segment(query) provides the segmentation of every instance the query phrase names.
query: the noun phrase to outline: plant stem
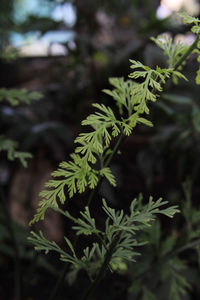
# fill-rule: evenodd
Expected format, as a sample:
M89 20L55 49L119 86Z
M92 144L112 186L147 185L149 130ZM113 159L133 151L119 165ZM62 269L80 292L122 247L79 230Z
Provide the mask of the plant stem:
M196 39L195 40L186 51L179 59L173 67L173 70L177 70L183 63L185 61L195 48L199 40L200 36L200 35L197 35ZM162 87L163 84L161 79L160 78L159 83ZM167 78L165 78L165 83L171 78L169 77ZM160 95L162 93L162 89L158 94L156 95ZM155 93L155 88L153 88L152 92ZM170 66L167 67L170 68Z
M189 242L189 243L175 250L170 254L169 253L169 258L170 258L184 251L195 247L200 245L200 239L197 239L197 240Z
M14 250L14 263L15 267L14 272L14 296L15 300L21 300L21 278L20 261L19 250L15 234L13 226L13 222L10 215L5 198L5 197L2 186L0 189L0 196L2 203L5 215L5 221L7 225L8 231L9 231L11 240L13 244Z
M59 277L53 290L48 299L49 300L54 300L67 273L69 269L69 264L65 264L65 265ZM121 131L120 135L114 147L112 152L109 156L105 163L104 167L107 167L110 163L117 151L121 143L124 136L122 131ZM93 199L97 189L101 182L102 178L102 176L99 180L97 185L96 188L91 191L88 199L87 206L89 207ZM73 247L74 246L75 248L78 240L78 236L76 236Z
M114 147L112 152L106 161L104 167L107 167L110 163L117 151L121 143L124 136L123 132L121 131L120 135L117 142Z
M96 278L93 282L88 290L82 299L83 300L85 300L90 299L91 295L92 295L96 288L97 287L104 276L107 270L111 259L114 251L118 242L118 238L116 236L115 238L112 242L107 252L106 253L105 259Z
M91 191L87 202L87 206L89 207L92 201L92 200L94 197L96 190L98 187L100 183L101 179L100 178L97 184L96 188Z
M177 62L174 66L174 70L177 70L179 66L183 65L182 64L187 58L196 47L197 43L198 43L199 39L200 36L198 34L195 40L190 46L187 50Z
M120 135L111 153L107 159L103 167L107 167L110 163L117 151L121 143L124 136L123 132L121 131ZM100 185L102 178L102 176L99 180L97 185L95 189L92 190L89 196L88 203L87 201L87 206L89 207L93 199L99 185Z

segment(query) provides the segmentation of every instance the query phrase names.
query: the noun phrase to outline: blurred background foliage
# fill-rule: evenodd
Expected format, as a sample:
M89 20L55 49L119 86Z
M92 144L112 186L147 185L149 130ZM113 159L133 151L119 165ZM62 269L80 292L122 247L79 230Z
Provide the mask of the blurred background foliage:
M0 173L1 200L0 223L0 299L47 299L62 267L53 256L36 255L26 240L29 221L38 202L38 194L51 172L61 160L65 160L73 149L73 141L80 129L80 122L91 110L91 102L102 102L112 106L110 98L102 94L101 90L108 87L108 77L126 76L130 73L129 66L129 58L140 60L151 67L166 64L166 60L149 38L165 32L174 38L190 44L193 38L187 27L181 25L175 14L177 10L183 9L194 15L199 16L199 1L141 0L73 0L69 1L49 0L0 0L0 135L16 142L20 151L32 153L33 158L28 160L28 168L24 170L19 161L8 161L5 149L1 148ZM180 81L179 85L169 82L159 102L152 106L151 119L155 125L153 129L143 127L137 128L135 135L126 140L121 148L121 154L116 157L112 163L112 168L117 178L118 186L114 191L106 182L102 182L98 197L106 197L113 206L127 208L131 200L141 192L145 195L161 196L173 203L179 204L183 213L167 224L166 219L158 221L152 229L144 235L149 241L140 262L131 266L119 275L109 275L102 284L107 289L100 289L96 299L180 299L196 299L200 298L199 283L199 250L198 241L200 218L198 213L200 189L199 183L200 167L200 117L199 88L195 83L195 73L197 69L196 58L193 54L185 68L185 74L191 83ZM42 226L47 236L62 244L62 234L70 229L56 214L50 212ZM71 287L66 280L57 299L67 299L66 295L79 299L83 287L89 283L83 274L82 273ZM86 204L76 196L68 205L70 211L76 214ZM44 96L38 101L31 101L27 106L28 92L32 93L36 91ZM27 100L13 105L18 98L22 99L27 94ZM93 209L98 219L98 206L95 201ZM109 289L105 281L109 279ZM80 292L76 288L78 281ZM176 295L177 288L181 292ZM98 222L102 223L100 216Z

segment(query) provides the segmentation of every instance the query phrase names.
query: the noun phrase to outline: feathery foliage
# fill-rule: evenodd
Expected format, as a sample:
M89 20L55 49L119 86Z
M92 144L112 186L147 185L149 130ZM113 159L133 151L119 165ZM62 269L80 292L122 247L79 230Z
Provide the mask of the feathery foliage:
M160 35L156 38L151 38L151 40L155 42L155 44L163 50L164 56L165 54L168 58L168 61L167 61L170 68L174 68L177 62L180 58L185 52L188 48L189 46L182 43L183 42L178 41L178 43L174 44L172 38L167 36L168 35Z
M40 100L42 97L41 93L34 91L35 92L30 92L25 89L9 89L1 88L0 91L0 102L4 100L8 101L10 105L15 106L16 106L23 103L28 104L32 103L30 102L36 100Z
M173 206L165 208L162 207L167 204L167 200L163 202L161 198L154 202L151 196L147 204L142 204L142 196L132 201L129 214L125 214L123 210L117 211L114 209L109 207L103 198L103 209L106 215L105 227L104 232L96 227L95 220L91 216L89 208L85 206L85 211L80 212L81 216L80 218L75 218L70 215L68 211L64 211L59 208L51 207L69 219L75 224L71 229L75 230L77 235L95 235L100 242L99 243L95 242L91 247L86 247L83 251L83 256L78 258L72 245L68 238L64 237L71 254L68 253L62 249L54 242L48 241L41 232L38 234L31 232L33 236L28 238L35 246L35 250L43 250L46 254L50 251L55 251L59 253L61 260L72 263L76 269L85 269L90 277L91 278L98 272L107 255L108 251L112 250L112 255L109 263L109 267L112 271L112 266L116 269L119 263L121 264L127 261L134 261L139 252L135 251L135 247L145 244L137 239L138 231L142 230L146 227L150 226L155 217L156 214L162 214L171 217L178 212L177 206Z
M199 249L200 241L199 237L200 227L200 214L199 209L193 207L191 202L192 194L192 189L191 180L187 179L183 185L184 197L180 209L185 220L180 222L185 225L183 226L176 231L176 227L165 237L163 234L162 226L159 220L153 223L151 227L143 230L143 240L147 241L149 247L143 247L142 256L137 262L137 266L133 266L133 283L130 289L130 293L137 294L137 290L141 293L145 294L144 289L149 291L155 299L160 299L160 295L163 295L164 290L166 294L165 299L180 300L188 295L195 283L196 272L189 266L190 260L194 263L194 259L199 262ZM190 255L190 259L184 260L183 257L183 253L188 251L194 255ZM153 271L154 277L150 278Z
M76 147L69 161L60 163L58 169L52 173L52 178L45 185L45 190L40 193L41 199L37 212L30 224L43 219L48 208L54 209L69 219L75 224L72 228L76 231L76 235L92 235L96 238L92 245L84 248L82 257L78 257L74 247L68 238L64 237L70 254L61 248L54 242L47 241L42 232L38 235L34 231L29 239L35 246L35 250L54 251L59 252L61 260L72 264L76 272L80 269L85 269L96 286L107 269L114 270L121 268L126 268L126 262L133 262L139 253L134 248L143 245L149 239L140 239L140 233L145 231L152 223L157 213L172 217L178 211L176 206L162 208L167 202L160 199L154 202L151 196L147 204L143 204L140 197L132 201L129 214L125 214L123 210L118 211L108 206L104 199L102 208L106 215L104 230L97 228L95 221L92 217L88 206L80 214L81 218L75 218L65 211L59 208L59 203L64 204L67 198L72 198L75 193L82 193L89 189L96 189L102 177L106 179L111 185L116 186L116 181L109 166L111 160L117 149L122 137L129 136L138 124L150 126L154 125L144 116L149 114L151 103L157 101L167 81L171 78L175 80L182 79L187 80L180 70L183 63L197 46L199 37L199 20L182 14L185 23L195 24L191 29L197 36L193 44L189 47L179 43L175 45L171 39L162 38L152 39L168 57L168 67L164 68L157 67L152 69L138 61L130 60L132 71L127 81L122 78L111 78L109 81L113 89L102 91L113 98L118 114L108 106L101 104L92 104L96 111L90 115L82 122L82 126L87 126L90 130L79 134L75 141ZM171 269L163 273L163 278L171 278L170 299L177 299L189 286L180 274L184 267L175 257L171 262ZM166 248L161 251L162 258L170 254L174 244L173 239L167 239ZM155 299L154 294L147 288L143 289L143 298ZM155 225L156 233L153 238L157 249L159 246L159 225ZM117 140L114 147L110 146Z
M68 191L68 197L71 198L76 192L83 193L87 188L94 189L97 185L101 177L105 177L111 185L116 186L115 178L109 167L105 165L108 148L112 152L110 148L111 140L121 134L125 136L129 136L137 124L143 124L147 126L153 126L152 122L142 116L144 113L149 114L149 110L147 103L149 100L153 102L157 100L156 92L160 93L163 90L161 84L165 83L167 78L169 78L171 73L176 72L178 77L183 77L182 74L171 69L162 69L158 67L154 70L138 62L131 60L131 68L135 71L129 76L134 79L142 78L143 82L139 84L136 82L129 80L126 83L123 78L114 78L110 79L110 83L114 86L114 90L104 90L105 93L113 97L116 102L120 112L120 118L117 118L111 108L102 104L92 104L98 111L88 116L82 123L83 126L89 126L93 129L88 132L79 134L75 141L77 145L73 154L71 154L71 160L67 162L62 162L57 170L52 173L52 177L56 178L48 181L44 187L48 188L39 194L43 198L40 202L36 214L30 224L38 221L43 218L48 207L53 205L56 207L58 206L57 199L63 204L66 200L66 191ZM101 168L97 169L95 163L100 162Z
M198 62L200 62L200 44L199 40L200 30L200 19L198 18L192 17L188 15L185 13L180 13L178 14L182 19L183 17L183 23L186 24L193 25L191 29L192 32L197 36L195 46L193 50L193 52L197 53L198 54L197 59ZM196 84L200 85L200 67L197 72L196 79Z

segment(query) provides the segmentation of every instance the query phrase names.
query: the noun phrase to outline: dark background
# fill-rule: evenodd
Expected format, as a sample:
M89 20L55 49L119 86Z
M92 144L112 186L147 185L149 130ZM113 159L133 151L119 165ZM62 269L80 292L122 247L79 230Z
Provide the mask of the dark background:
M174 16L158 20L156 12L160 2L153 0L100 1L96 0L53 1L41 1L41 7L45 5L54 10L56 6L71 3L75 13L75 24L53 19L51 15L41 16L37 13L28 14L24 20L16 19L16 2L11 0L2 0L0 6L0 49L1 53L0 66L0 88L17 89L25 88L30 91L40 91L44 98L31 104L12 107L5 101L0 102L0 133L19 142L19 150L31 152L34 157L28 162L28 168L24 169L18 161L9 162L5 153L1 151L0 172L1 197L6 202L8 217L2 203L0 214L0 299L17 299L15 293L16 279L20 272L22 290L21 299L47 299L63 267L56 256L36 254L27 240L28 230L28 223L32 217L37 206L39 193L60 161L67 159L74 148L73 140L82 129L80 123L92 110L91 103L98 102L113 106L112 100L100 91L105 88L109 88L108 77L127 77L130 72L130 58L141 61L151 67L166 65L166 59L149 38L168 31L174 39L180 32L183 38L188 35L189 29L176 20ZM171 203L181 206L185 199L182 184L188 177L192 183L192 207L198 212L200 189L199 185L200 123L199 88L195 83L195 73L198 68L195 55L191 55L183 73L191 80L189 84L181 80L177 86L169 82L160 101L152 105L150 118L154 124L154 128L139 127L132 136L125 140L120 149L122 155L117 155L112 162L111 167L117 179L117 188L113 189L107 182L102 183L92 207L98 223L102 223L98 211L100 198L106 197L112 206L127 209L131 200L141 192L145 196L163 197ZM154 293L158 299L169 299L166 293L168 281L159 279L159 270L147 272L146 277L141 275L139 263L132 266L123 274L108 274L95 299L147 299L141 287L146 287ZM73 35L70 41L62 42L66 55L52 55L53 41L49 42L46 56L20 55L22 47L12 48L14 32L26 37L37 30L40 39L51 30L58 33L70 31ZM50 239L62 244L62 235L73 237L69 224L55 213L49 212L43 224L39 224L35 228L41 228ZM176 245L183 246L185 242L184 231L188 224L184 216L180 215L169 221L165 219L161 221L160 244L164 243L166 237L173 236L176 240ZM194 249L183 253L180 259L187 260L187 272L180 272L188 282L188 277L193 278L192 285L194 291L187 290L188 294L180 299L198 299L200 296L198 283L199 279L198 257ZM56 299L79 299L89 282L85 274L81 272L71 287L65 280ZM68 209L75 215L85 206L88 196L86 192L82 197L76 196L67 203ZM152 243L143 257L150 263L155 264L157 258ZM137 283L137 273L141 276L138 290L132 283ZM13 225L15 238L10 233L9 224ZM199 226L198 220L195 228Z

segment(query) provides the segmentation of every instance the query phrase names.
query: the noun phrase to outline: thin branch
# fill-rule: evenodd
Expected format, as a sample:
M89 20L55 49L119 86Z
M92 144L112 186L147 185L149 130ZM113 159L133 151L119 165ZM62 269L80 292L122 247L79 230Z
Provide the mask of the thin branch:
M120 135L111 153L107 159L103 167L108 167L114 156L119 148L120 145L124 136L123 132L121 131ZM91 191L88 199L87 206L89 207L99 186L102 180L102 177L101 177L98 182L96 188Z
M174 70L177 70L188 57L192 52L195 49L200 37L198 34L195 40L190 46L185 53L184 53L182 57L180 57L180 58L174 66Z
M190 242L187 244L175 250L170 254L169 253L169 258L170 258L178 254L179 254L184 251L189 249L194 248L200 245L200 239L197 239L197 240Z

